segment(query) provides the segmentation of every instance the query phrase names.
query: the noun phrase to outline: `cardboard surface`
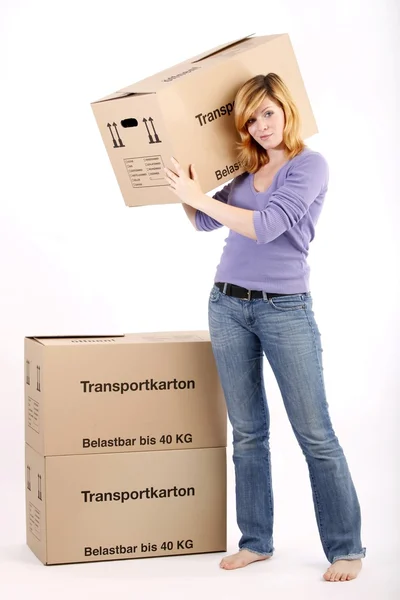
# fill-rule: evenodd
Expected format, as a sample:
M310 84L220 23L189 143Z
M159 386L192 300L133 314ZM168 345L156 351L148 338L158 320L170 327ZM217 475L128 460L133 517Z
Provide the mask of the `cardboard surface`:
M226 447L227 418L224 398L207 330L182 332L148 333L99 338L25 338L25 440L31 447L44 456L215 447Z
M226 551L226 448L217 448L175 451L114 453L73 456L42 457L26 443L26 527L28 545L43 564L55 564L222 551Z
M288 34L249 37L215 48L98 100L91 105L106 149L117 179L125 204L129 206L176 203L180 200L170 191L164 178L163 166L173 167L169 157L174 156L187 171L190 163L195 164L202 189L205 194L243 172L237 160L236 144L238 140L232 114L235 95L241 85L255 75L274 72L281 76L293 95L301 116L303 139L313 136L318 130L297 61Z

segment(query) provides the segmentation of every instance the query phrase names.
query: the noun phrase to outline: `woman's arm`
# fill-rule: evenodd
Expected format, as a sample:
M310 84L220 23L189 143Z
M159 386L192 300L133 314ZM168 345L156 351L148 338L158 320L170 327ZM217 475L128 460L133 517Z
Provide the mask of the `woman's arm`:
M218 202L203 193L196 179L189 179L184 173L179 164L175 160L176 174L166 168L166 175L172 191L190 205L233 231L250 238L261 244L268 243L298 223L308 210L310 205L327 185L328 177L328 166L322 155L318 153L308 154L289 171L284 184L273 193L267 206L263 211L256 211L244 209Z
M253 222L253 217L254 211L240 208L219 202L208 196L203 194L200 194L195 201L197 209L215 221L240 234L255 240L256 238L256 234Z
M185 202L185 199L181 198L183 207L187 216L195 229L199 231L211 231L223 226L223 224L198 208L196 208ZM228 201L233 182L227 184L220 190L213 195L213 199L226 204ZM191 179L198 183L197 175L192 164L190 167ZM210 196L203 195L207 198Z
M196 221L196 215L197 209L187 204L183 203L182 204L182 205L187 216L189 220L195 229L197 230Z

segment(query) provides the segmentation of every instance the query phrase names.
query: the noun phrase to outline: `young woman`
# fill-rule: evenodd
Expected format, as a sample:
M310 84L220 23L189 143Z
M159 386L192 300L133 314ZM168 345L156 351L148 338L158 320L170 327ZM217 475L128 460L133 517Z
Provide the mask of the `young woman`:
M239 552L223 559L219 565L226 570L243 567L252 562L270 558L273 554L273 502L269 442L269 412L263 381L263 352L270 364L280 389L289 420L308 466L316 518L323 550L331 565L323 576L328 581L344 581L356 578L366 553L360 539L361 519L359 502L345 456L331 424L324 386L320 338L312 307L307 256L328 187L328 166L322 155L306 147L299 134L299 114L288 89L279 76L272 73L253 77L241 87L235 99L235 125L241 139L238 157L245 171L212 197L202 194L193 164L189 178L177 162L173 162L175 171L164 169L171 189L181 200L191 222L197 230L209 231L224 225L230 229L216 274L209 300L209 326L212 345L233 431L233 460L235 465L237 522L242 534L239 544Z

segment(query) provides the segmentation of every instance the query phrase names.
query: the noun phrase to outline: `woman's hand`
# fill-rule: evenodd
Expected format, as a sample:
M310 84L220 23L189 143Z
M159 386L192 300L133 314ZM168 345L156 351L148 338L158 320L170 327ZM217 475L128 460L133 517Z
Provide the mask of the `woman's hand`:
M171 157L171 161L175 168L175 172L165 167L164 170L166 179L172 192L179 197L182 202L191 206L194 208L198 208L204 197L204 194L201 189L196 172L193 165L190 165L190 171L191 177L187 176L180 165L175 159Z
M190 165L191 178L187 176L178 162L171 157L176 173L167 168L164 168L166 179L172 192L179 197L182 202L204 213L230 229L240 234L255 240L257 239L253 222L253 211L232 206L219 201L203 193L198 182L198 178L193 165Z

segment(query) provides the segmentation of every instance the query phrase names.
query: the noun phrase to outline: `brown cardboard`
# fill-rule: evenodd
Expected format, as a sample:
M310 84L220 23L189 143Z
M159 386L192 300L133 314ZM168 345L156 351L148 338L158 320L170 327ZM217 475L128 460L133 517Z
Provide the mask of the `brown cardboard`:
M281 76L289 88L299 109L302 123L302 135L304 140L318 132L316 123L288 33L277 35L249 37L220 46L125 88L91 104L104 143L126 205L133 206L181 202L167 187L162 166L172 167L169 157L174 156L186 170L194 162L203 192L209 192L243 171L237 161L236 146L237 137L232 114L234 98L239 87L252 76L274 72Z
M227 419L224 398L213 355L208 331L189 331L185 332L141 333L110 337L66 338L25 338L25 440L31 447L44 456L216 447L226 446Z
M45 461L44 457L25 444L25 478L26 500L26 534L28 546L42 562L46 562L46 544L47 534L46 525L47 521L46 504L44 497L45 489Z
M226 551L226 448L217 448L175 451L111 453L74 456L42 457L26 443L26 532L28 545L43 564L57 564L222 551Z

